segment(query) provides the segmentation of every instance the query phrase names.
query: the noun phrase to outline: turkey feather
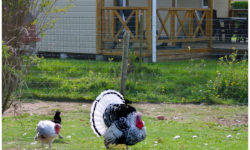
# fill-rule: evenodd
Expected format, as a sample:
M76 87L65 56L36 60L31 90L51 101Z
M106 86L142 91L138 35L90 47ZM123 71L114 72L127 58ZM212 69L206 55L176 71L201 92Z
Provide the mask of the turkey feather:
M124 104L125 102L125 101L122 95L118 92L114 90L106 90L99 95L93 103L92 106L90 116L91 127L94 132L97 136L100 136L104 134L107 129L107 127L104 121L104 120L103 116L106 109L110 104ZM98 124L95 123L98 122Z

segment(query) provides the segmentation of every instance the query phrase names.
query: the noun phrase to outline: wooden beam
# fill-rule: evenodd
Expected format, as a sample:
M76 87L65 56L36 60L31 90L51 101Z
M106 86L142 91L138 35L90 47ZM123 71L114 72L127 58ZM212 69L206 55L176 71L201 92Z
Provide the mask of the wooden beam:
M175 39L175 20L176 12L175 11L171 11L171 39ZM172 43L173 45L175 44L173 43Z
M104 42L115 42L113 41L119 42L123 42L123 39L113 38L110 39L104 38L101 40ZM136 40L134 37L134 39L130 39L130 42L138 42L139 44L140 40L141 39ZM147 40L143 40L143 42L147 42Z
M193 35L195 37L199 30L199 28L202 34L202 35L206 35L205 34L201 26L202 23L206 15L206 13L203 13L203 14L200 20L198 18L196 14L194 12L195 19L196 17L197 26ZM207 29L210 31L210 28ZM210 18L209 21L210 23Z
M189 9L189 11L193 10L202 11L208 11L211 9L207 8L156 8L161 11L162 10L163 12L163 10L167 11L170 10L183 11L188 11Z
M101 39L104 39L102 38L106 36L104 34L105 20L105 14L103 9L102 9L104 6L105 0L101 0L101 8L100 6L101 12ZM103 45L104 45L103 41L101 40L101 43L100 48L103 49Z
M171 54L177 54L177 55L193 53L201 53L208 52L208 53L212 51L208 48L194 48L190 50L188 49L172 50L160 50L157 54L157 56L167 56ZM103 55L112 56L122 56L122 51L120 50L112 50L114 49L110 50L106 49L107 50L103 50ZM152 55L148 52L146 52L141 55L144 57L146 57ZM135 53L136 56L140 56L139 51L136 50Z
M149 8L147 7L125 7L115 6L113 7L103 7L104 10L108 9L115 10L146 10Z
M102 0L96 0L96 52L97 54L101 54L102 53L101 48L101 38L102 40L101 35L101 5L102 1L101 3Z
M110 36L110 32L109 30L110 22L109 20L110 16L110 12L109 14L110 10L107 10L107 15L106 13L107 18L106 23L106 36L109 40Z
M184 33L185 36L189 36L188 35L184 26L184 24L188 15L188 11L186 11L185 15L183 20L181 20L181 18L178 12L176 12L176 14L178 21L180 24L180 26L176 35L177 38L179 34L180 34L181 30L182 29Z
M195 49L190 49L192 50L187 49L173 50L175 51L171 50L160 50L158 54L156 55L159 56L167 56L171 54L178 54L176 55L185 54L183 55L191 53L197 53L210 52L210 49L208 48L197 48Z
M103 55L112 56L122 56L122 54L121 50L115 50L115 52L113 48L112 50L103 50L103 54L102 52ZM142 57L146 57L151 55L152 54L148 52L144 52L142 55ZM139 51L135 51L135 55L137 56L141 55L139 53Z
M209 18L209 31L210 29L209 36L210 40L208 44L208 47L211 48L212 48L212 44L213 40L212 38L213 34L213 0L207 0L209 1L208 6L209 10L210 8L210 13L209 17L206 18Z
M178 11L171 11L171 34L170 32L171 36L171 39L175 39L176 37L176 28L175 30L176 26L176 20L175 22L176 18L176 12ZM172 8L175 8L176 7L175 3L176 4L175 0L172 0ZM175 45L175 43L172 43L172 45Z
M129 17L126 21L127 22L124 22L120 15L117 11L118 10L114 10L115 15L117 16L119 20L122 24L122 25L130 34L131 38L134 38L134 36L130 29L128 28L127 24L132 17L132 16L135 12L136 11L132 11ZM116 37L118 37L120 33L120 32L122 29L122 27L121 27L119 32L117 33Z
M160 43L161 42L167 43L170 42L176 43L174 42L189 42L204 41L208 41L211 39L208 37L201 37L199 38L192 38L180 39L176 39L162 40L158 40L156 41Z
M231 6L232 0L228 0L228 9L231 9Z
M228 17L232 17L232 11L231 4L232 0L228 0Z
M111 10L111 38L115 38L115 24L116 26L115 21L115 17L114 10Z
M144 25L144 15L142 14L140 14L140 21L139 36L139 64L141 68L142 59L142 55L143 45L143 39Z
M116 24L114 11L112 9L111 12L111 36L113 40L115 37ZM117 1L115 0L113 0L113 7L117 7ZM103 7L103 8L105 11L107 7Z
M147 43L147 47L148 51L152 52L151 51L152 47L152 32L151 34L152 28L152 0L148 0L148 7L146 13L146 33Z
M189 37L192 37L193 35L193 15L194 11L193 10L191 11L187 11L188 14L189 12Z
M171 37L170 36L166 27L165 26L166 23L171 13L169 11L167 14L166 19L165 17L164 22L158 10L157 11L157 15L160 21L161 25L160 32L159 30L157 38L158 40L160 36L163 30L164 30L167 37Z
M135 39L138 40L138 27L139 21L138 20L139 14L139 10L136 10L135 21Z

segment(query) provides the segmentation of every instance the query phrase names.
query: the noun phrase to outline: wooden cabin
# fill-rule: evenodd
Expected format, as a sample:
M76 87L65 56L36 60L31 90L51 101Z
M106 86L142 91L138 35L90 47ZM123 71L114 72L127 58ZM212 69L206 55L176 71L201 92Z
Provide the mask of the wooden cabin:
M126 29L130 34L130 49L135 51L137 55L141 47L145 58L152 58L152 50L155 46L157 60L176 59L188 58L192 55L197 57L209 55L213 52L215 43L213 36L214 25L213 18L213 9L217 12L217 17L228 17L230 9L229 4L231 0L219 0L215 1L211 0L156 0L155 15L156 25L153 25L153 7L152 2L155 0L100 0L93 1L87 0L74 0L75 7L69 10L65 15L61 16L54 29L47 32L47 36L39 44L39 52L54 52L61 53L84 54L92 54L100 58L103 56L121 56L123 38L121 37ZM233 45L225 49L230 49L237 46ZM123 1L123 5L119 4L119 1ZM60 1L62 6L64 1ZM154 28L155 34L152 33ZM243 48L247 47L246 43ZM222 42L222 47L224 46Z

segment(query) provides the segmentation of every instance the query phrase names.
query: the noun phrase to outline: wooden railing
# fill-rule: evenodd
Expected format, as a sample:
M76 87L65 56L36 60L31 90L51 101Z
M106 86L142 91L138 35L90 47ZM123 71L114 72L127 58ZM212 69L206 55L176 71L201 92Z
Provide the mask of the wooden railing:
M187 42L198 41L209 40L211 35L212 35L212 22L211 11L210 9L196 8L158 8L157 11L157 16L161 25L157 37L157 41L160 42ZM169 20L170 22L170 31L166 25L166 24ZM184 17L181 17L180 13L184 13ZM166 14L164 19L162 18L163 14ZM179 23L179 25L176 29L176 23ZM198 12L201 12L200 15L199 17Z
M122 40L121 38L119 39L120 36L123 31L123 29L129 31L131 39L130 40L130 41L135 42L139 42L139 17L140 13L143 17L147 10L147 7L103 7L102 10L104 17L105 22L104 20L102 31L102 40L105 41L115 41L117 42ZM122 18L118 10L129 11L129 14L127 18ZM132 24L135 29L131 31L131 27L127 26L129 22L133 22ZM120 23L121 25L119 29L117 31L116 29L117 23Z
M248 15L248 9L229 9L229 17L247 17Z
M149 51L151 48L151 26L152 28L151 19L151 8L149 7L101 7L101 19L98 19L97 26L97 36L97 40L99 40L97 47L99 53L103 48L103 43L106 42L121 42L123 41L122 37L122 33L126 30L130 33L130 41L133 42L140 42L139 33L139 29L140 23L143 23L143 31L145 31L144 36L145 34L143 41L141 42L146 42ZM123 18L119 12L121 10L122 10L124 14L125 11L129 12L129 13L128 17L124 18ZM145 23L139 21L140 15L144 16ZM131 28L128 24L132 22L133 29L135 30L131 30ZM118 24L119 22L120 24L119 29L117 28Z
M140 23L139 16L143 14L145 22L143 29L143 42L145 42L147 47L147 52L151 55L152 45L152 0L148 0L148 6L144 7L119 7L115 6L111 7L104 7L104 0L96 0L96 53L101 55L104 49L105 42L122 42L122 31L127 30L130 34L130 42L140 42L139 33L139 27ZM160 28L157 28L158 33L157 38L157 42L171 43L182 42L187 42L209 40L209 48L211 48L212 42L212 24L213 20L212 5L213 0L210 0L210 5L208 9L196 8L157 8L157 17L161 23ZM119 10L123 10L123 12L129 12L126 18L122 18ZM134 29L133 32L128 25L131 21L133 17L134 21ZM202 12L202 16L197 16L196 11ZM170 30L166 24L170 19ZM166 13L166 17L161 16L162 12ZM180 12L184 12L184 19L180 14ZM178 27L176 27L176 23L180 23ZM121 25L118 30L118 24ZM165 36L165 39L160 37ZM164 36L163 30L166 34Z
M104 4L104 0L96 0L96 52L97 54L101 54L104 49L104 42L121 42L123 41L121 33L125 30L129 31L130 35L130 41L133 42L140 42L139 33L139 24L140 26L139 16L142 15L144 16L143 28L144 34L144 38L141 42L145 42L147 46L147 50L150 51L152 46L151 47L152 41L152 32L151 34L152 29L152 25L151 21L152 15L151 16L152 6L152 0L148 0L148 6L144 7L120 7L116 6L110 7L105 7ZM126 18L122 18L122 17L119 12L121 10L126 11L131 13ZM128 25L130 22L131 24L132 17L134 20L134 29L132 32ZM118 30L118 24L122 24L121 25ZM115 1L114 4L115 6Z

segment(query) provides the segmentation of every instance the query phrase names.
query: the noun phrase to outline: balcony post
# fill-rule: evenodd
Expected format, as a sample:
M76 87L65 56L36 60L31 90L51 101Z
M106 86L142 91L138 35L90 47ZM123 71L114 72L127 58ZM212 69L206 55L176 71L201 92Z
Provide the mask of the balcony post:
M208 7L209 9L210 7L210 11L208 19L210 20L208 20L209 22L209 30L208 28L209 32L207 33L209 33L208 37L209 35L209 40L208 47L211 48L212 48L213 36L213 0L209 0Z

